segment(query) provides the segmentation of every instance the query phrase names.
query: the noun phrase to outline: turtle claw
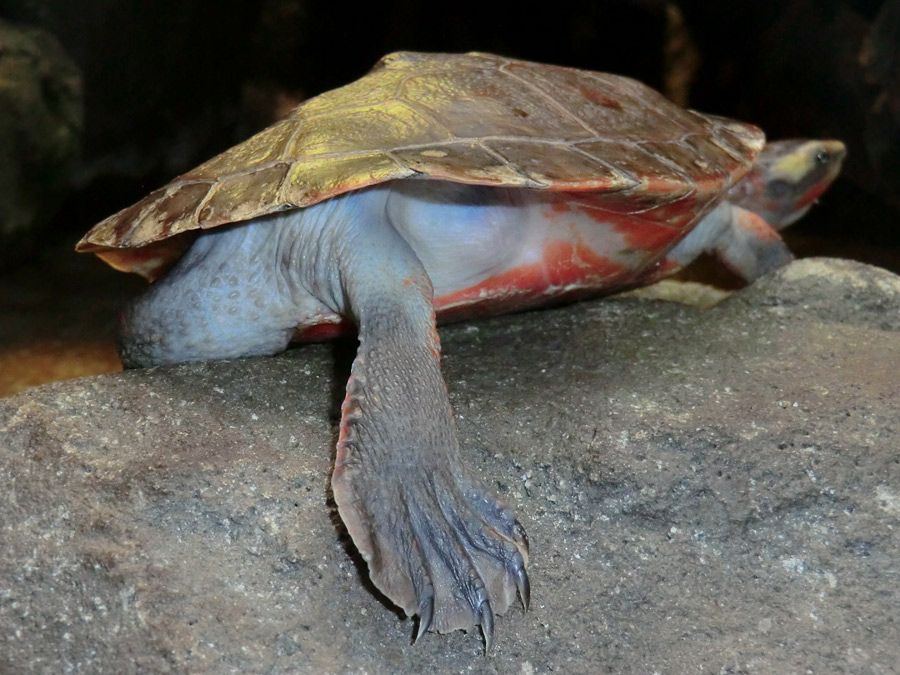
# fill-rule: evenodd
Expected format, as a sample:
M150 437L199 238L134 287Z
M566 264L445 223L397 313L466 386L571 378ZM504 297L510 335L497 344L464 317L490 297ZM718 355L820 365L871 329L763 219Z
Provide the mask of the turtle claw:
M526 537L511 513L485 486L457 479L461 473L441 466L424 477L392 467L384 472L341 473L335 490L342 516L368 563L372 582L409 615L419 615L412 643L417 643L428 630L442 633L481 626L487 652L494 643L495 616L506 612L518 594L527 609L530 599L529 583L525 568L527 561ZM344 500L346 487L352 487L352 498Z
M481 627L482 632L485 644L485 655L489 652L493 643L494 627L494 614L489 600L485 598L478 611L478 623Z
M434 598L433 594L429 594L420 601L418 612L419 619L417 631L412 644L416 644L421 637L431 628L433 620L434 606Z
M530 588L530 581L524 566L518 568L515 574L516 587L525 612L529 611L531 593Z

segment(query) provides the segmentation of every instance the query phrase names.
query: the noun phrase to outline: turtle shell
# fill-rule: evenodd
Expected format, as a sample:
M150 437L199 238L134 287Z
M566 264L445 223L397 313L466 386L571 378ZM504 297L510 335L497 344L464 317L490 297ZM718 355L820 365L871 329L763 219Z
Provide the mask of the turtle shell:
M727 189L747 173L764 144L764 134L754 126L683 109L641 83L626 77L516 60L483 53L437 54L402 52L385 56L370 73L350 84L309 99L281 121L197 167L95 226L76 246L79 251L96 253L115 268L157 278L180 254L190 240L189 233L292 208L305 207L346 192L394 179L429 178L476 184L548 190L604 192L630 213L681 204L681 211L701 213L714 205Z

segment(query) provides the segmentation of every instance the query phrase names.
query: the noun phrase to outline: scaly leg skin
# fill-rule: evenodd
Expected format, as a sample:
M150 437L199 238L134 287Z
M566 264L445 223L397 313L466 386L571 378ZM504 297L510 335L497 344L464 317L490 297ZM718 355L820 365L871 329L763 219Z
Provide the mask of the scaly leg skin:
M448 397L439 367L440 348L435 326L431 282L414 252L388 223L355 228L353 245L344 248L341 276L349 311L358 323L360 344L347 387L332 485L341 517L368 566L373 583L408 615L419 614L417 640L428 628L442 633L481 625L487 650L492 642L494 615L505 613L518 592L527 610L530 588L526 571L528 548L526 534L513 515L487 487L463 466Z
M763 218L751 211L732 206L732 224L718 241L715 252L730 269L748 282L752 281L791 262L794 257L776 230L767 223Z
M667 269L671 271L673 267L685 267L703 252L714 253L734 272L749 283L763 275L787 264L793 260L793 256L776 230L757 214L724 201L704 218L680 243L667 254Z

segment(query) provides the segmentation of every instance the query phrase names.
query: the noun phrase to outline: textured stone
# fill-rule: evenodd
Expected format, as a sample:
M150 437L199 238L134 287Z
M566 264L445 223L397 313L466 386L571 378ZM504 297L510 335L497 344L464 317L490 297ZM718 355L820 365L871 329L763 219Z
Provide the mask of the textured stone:
M710 673L894 672L900 657L898 566L900 558L900 380L900 278L873 267L841 261L801 260L709 310L636 299L601 301L444 328L444 365L466 457L517 510L531 537L532 611L515 608L497 621L495 648L484 658L480 637L460 632L409 644L415 623L401 618L373 591L335 513L327 491L338 410L354 344L304 346L281 356L121 373L30 389L0 404L0 673L295 673L299 672Z

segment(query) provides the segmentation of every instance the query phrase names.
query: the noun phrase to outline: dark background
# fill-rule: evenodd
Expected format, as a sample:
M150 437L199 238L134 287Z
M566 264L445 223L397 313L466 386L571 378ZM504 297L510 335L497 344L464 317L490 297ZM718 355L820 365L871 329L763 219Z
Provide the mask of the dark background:
M108 276L95 261L70 262L70 247L92 224L271 122L292 105L363 75L383 54L397 50L448 51L488 51L521 58L634 76L697 109L757 123L773 138L798 136L841 139L850 147L844 175L811 213L788 232L789 245L801 255L822 254L853 257L900 272L900 0L671 0L598 0L582 3L548 2L538 11L526 10L522 4L385 0L360 5L306 0L253 0L231 3L205 0L0 0L0 17L16 25L36 26L55 36L82 73L84 118L80 157L73 165L57 210L26 242L7 244L0 283L14 284L0 295L0 311L17 313L19 321L0 325L0 347L28 343L35 331L45 338L102 306L99 333L107 341L108 308L139 288L121 275ZM26 329L21 319L55 307L57 313ZM66 274L43 290L27 285L44 283L58 269ZM84 299L71 307L72 288Z

